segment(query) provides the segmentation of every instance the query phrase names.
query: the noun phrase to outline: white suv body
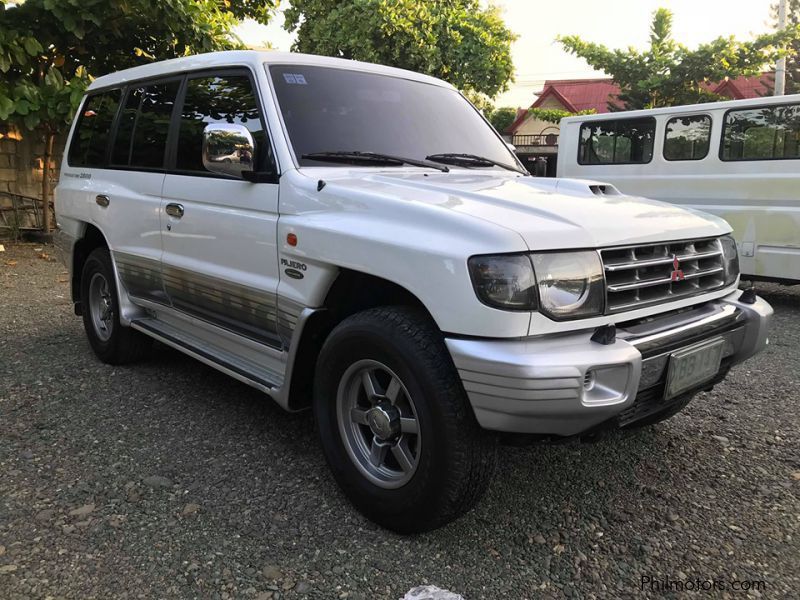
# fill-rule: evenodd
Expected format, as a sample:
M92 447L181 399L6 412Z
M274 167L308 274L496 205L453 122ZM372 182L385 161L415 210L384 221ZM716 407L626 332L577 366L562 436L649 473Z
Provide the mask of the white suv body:
M156 63L97 78L91 85L71 131L57 193L58 239L72 272L73 299L97 355L114 364L140 357L153 337L267 393L288 410L314 406L324 451L340 484L364 513L384 525L403 532L434 528L468 509L486 486L495 450L493 431L563 437L655 422L679 410L694 394L718 381L730 367L765 347L771 307L758 297L738 290L738 267L728 224L710 215L619 193L612 186L581 180L538 180L527 175L497 134L459 93L443 81L389 67L297 54L228 51Z

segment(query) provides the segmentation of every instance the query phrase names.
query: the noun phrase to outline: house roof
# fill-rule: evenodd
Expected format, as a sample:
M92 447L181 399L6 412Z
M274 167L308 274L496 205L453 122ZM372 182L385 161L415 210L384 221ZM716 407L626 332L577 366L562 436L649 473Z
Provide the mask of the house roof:
M619 92L619 87L609 78L602 79L549 80L545 82L543 89L531 108L536 108L542 105L547 98L551 96L565 99L564 108L573 112L577 112L594 108L597 112L607 112L607 104L611 96Z
M761 75L754 77L739 77L733 80L727 79L716 84L708 84L706 87L716 94L727 97L731 99L747 99L767 95L774 84L774 73L770 72L766 72Z
M557 100L565 110L575 113L586 110L593 110L598 113L609 113L608 104L619 91L619 87L609 78L577 79L546 80L535 102L529 108L538 108L551 98ZM770 88L774 79L772 72L766 72L759 76L753 77L741 77L716 83L710 83L705 86L709 91L733 99L745 99L764 95ZM527 110L518 111L517 119L508 127L508 133L514 133L528 117Z

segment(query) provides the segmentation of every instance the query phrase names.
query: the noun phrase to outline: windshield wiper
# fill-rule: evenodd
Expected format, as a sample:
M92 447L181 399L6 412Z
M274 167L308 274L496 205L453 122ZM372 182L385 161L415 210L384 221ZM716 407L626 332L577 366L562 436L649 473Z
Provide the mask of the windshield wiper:
M485 157L473 154L463 153L441 153L426 156L426 160L467 167L478 166L496 166L525 175L529 175L529 173L515 166L507 164Z
M318 152L303 154L301 158L306 159L330 162L380 164L386 165L399 166L404 164L435 169L444 172L450 172L447 167L432 161L404 157L380 153L356 151L330 151L326 152Z

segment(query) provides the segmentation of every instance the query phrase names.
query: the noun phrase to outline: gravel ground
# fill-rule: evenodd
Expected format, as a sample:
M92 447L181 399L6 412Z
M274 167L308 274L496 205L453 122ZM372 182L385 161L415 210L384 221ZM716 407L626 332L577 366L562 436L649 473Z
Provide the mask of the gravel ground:
M769 350L734 371L715 391L698 396L686 410L663 425L595 443L502 449L502 462L490 492L473 513L434 533L404 538L379 529L356 513L341 495L324 464L309 413L286 414L264 396L168 348L157 346L150 362L123 368L105 367L94 358L69 304L66 271L32 245L7 246L0 256L0 598L326 598L399 599L414 585L433 584L469 599L641 597L641 578L713 581L727 590L720 597L800 598L800 444L798 404L800 377L800 289L762 285L759 290L777 309ZM731 592L731 581L764 581L761 592ZM645 596L678 597L675 593L647 592Z

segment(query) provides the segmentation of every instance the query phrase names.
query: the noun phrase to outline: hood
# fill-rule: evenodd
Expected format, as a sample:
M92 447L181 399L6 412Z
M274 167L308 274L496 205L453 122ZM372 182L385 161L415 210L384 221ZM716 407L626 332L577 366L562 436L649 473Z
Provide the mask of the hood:
M410 172L382 172L335 169L326 169L326 182L333 187L352 187L354 192L372 193L406 202L423 203L433 209L452 211L486 221L517 232L531 250L591 248L716 236L730 232L732 228L723 220L706 213L639 197L626 196L610 185L585 180L532 178L497 172L452 171L448 173Z

